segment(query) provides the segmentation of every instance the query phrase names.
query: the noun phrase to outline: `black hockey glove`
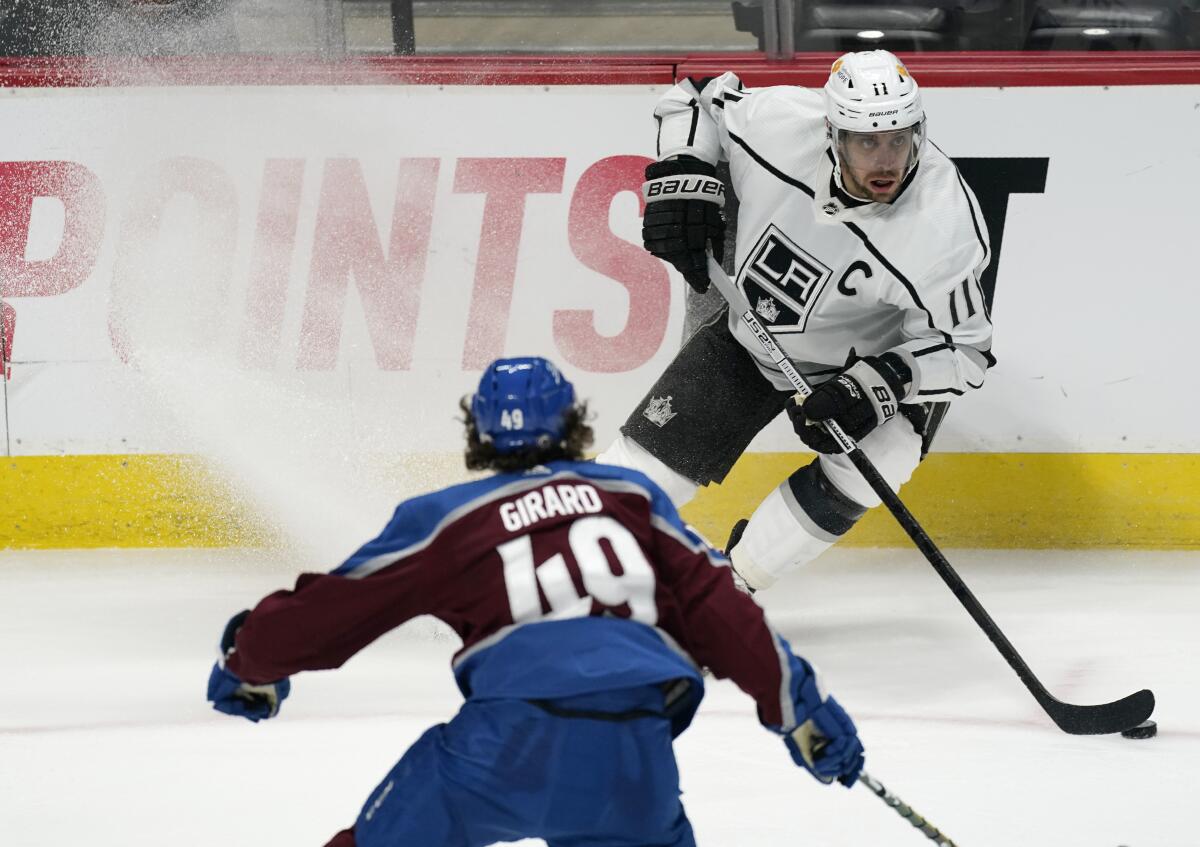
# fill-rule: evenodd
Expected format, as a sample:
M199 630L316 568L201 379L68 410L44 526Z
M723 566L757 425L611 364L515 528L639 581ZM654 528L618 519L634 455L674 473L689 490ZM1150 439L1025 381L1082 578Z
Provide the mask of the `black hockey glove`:
M794 397L787 405L787 412L797 433L806 446L815 451L828 454L841 453L842 449L821 423L828 420L835 420L850 437L859 441L880 425L894 417L899 410L899 398L905 395L913 373L898 354L889 352L877 357L858 358L852 349L846 368L837 376L817 387L809 398L800 406Z
M716 178L714 166L693 157L682 156L675 159L650 164L645 171L647 181L642 188L646 204L642 229L644 247L652 254L672 264L696 291L704 293L709 285L706 246L711 245L712 253L719 263L723 260L725 223L721 210L724 203L724 184Z

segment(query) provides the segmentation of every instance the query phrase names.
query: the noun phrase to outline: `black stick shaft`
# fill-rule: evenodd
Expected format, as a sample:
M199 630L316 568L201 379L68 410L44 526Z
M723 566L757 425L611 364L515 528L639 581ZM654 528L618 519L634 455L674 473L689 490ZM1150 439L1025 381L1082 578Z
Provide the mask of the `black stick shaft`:
M891 488L860 448L848 454L851 460L917 547L1040 704L1044 706L1051 695L1029 667L1012 644L898 496Z
M1092 706L1080 706L1059 701L1050 694L897 495L853 439L834 421L827 421L824 425L902 527L1012 668L1042 708L1063 731L1073 734L1101 734L1117 732L1138 725L1152 713L1155 701L1151 691L1143 690L1111 703ZM812 389L780 347L771 332L761 324L745 297L711 255L708 262L710 279L788 380L803 400L811 395Z

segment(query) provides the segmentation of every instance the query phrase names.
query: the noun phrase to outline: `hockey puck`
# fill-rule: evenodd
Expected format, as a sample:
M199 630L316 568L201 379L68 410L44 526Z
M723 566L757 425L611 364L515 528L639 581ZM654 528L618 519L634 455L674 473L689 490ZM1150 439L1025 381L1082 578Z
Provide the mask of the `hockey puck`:
M1157 733L1157 726L1155 721L1151 720L1146 720L1135 727L1122 731L1121 735L1126 738L1131 739L1145 739L1154 737Z

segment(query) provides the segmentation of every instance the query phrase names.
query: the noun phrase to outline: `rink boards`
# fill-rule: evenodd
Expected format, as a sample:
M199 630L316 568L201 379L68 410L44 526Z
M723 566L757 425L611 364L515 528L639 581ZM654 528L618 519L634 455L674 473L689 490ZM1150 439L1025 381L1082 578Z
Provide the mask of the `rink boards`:
M0 345L6 352L0 547L238 545L292 530L299 490L311 504L363 503L372 517L396 496L451 481L460 437L456 404L495 355L541 353L558 361L596 411L597 447L604 446L679 347L685 285L638 246L640 171L654 154L651 107L679 66L553 71L548 64L505 76L370 74L333 79L301 64L276 79L100 78L1 73L0 119L22 130L0 138ZM988 277L998 362L984 389L955 403L931 455L903 495L936 540L951 547L1200 546L1197 398L1188 348L1200 293L1193 281L1200 73L1116 58L1087 61L1034 76L1012 64L978 61L979 82L949 59L926 59L930 135L971 177L999 248ZM784 421L760 436L725 486L704 493L687 514L714 539L803 460ZM871 514L848 540L868 546L904 543L887 514ZM814 70L763 69L746 59L751 83L813 82ZM442 471L391 476L393 466L416 461Z
M905 502L939 546L1002 548L1194 548L1200 545L1200 515L1196 508L1200 461L1192 454L1060 454L932 453L902 492ZM200 458L177 455L15 456L0 467L3 489L22 493L0 510L0 541L15 548L200 547L269 545L277 541L280 528L245 499L230 493L230 483ZM791 453L751 453L742 458L724 485L706 490L683 510L684 516L714 543L722 543L736 518L750 513L761 498L808 457ZM878 508L869 513L842 542L856 546L900 546L909 542L888 512ZM455 481L454 457L445 456L445 474L427 479L430 485ZM343 546L330 542L330 553L347 552L365 538L347 530ZM363 524L368 535L383 524Z

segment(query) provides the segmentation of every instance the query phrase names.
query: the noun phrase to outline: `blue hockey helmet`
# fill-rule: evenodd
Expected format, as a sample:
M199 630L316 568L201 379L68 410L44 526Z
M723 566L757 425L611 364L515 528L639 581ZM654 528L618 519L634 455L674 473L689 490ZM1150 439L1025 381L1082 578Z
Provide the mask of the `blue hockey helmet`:
M540 357L518 357L496 360L483 373L477 391L471 400L471 411L481 442L493 444L498 453L508 453L526 449L549 446L562 441L565 433L565 414L575 403L574 388L550 361Z

